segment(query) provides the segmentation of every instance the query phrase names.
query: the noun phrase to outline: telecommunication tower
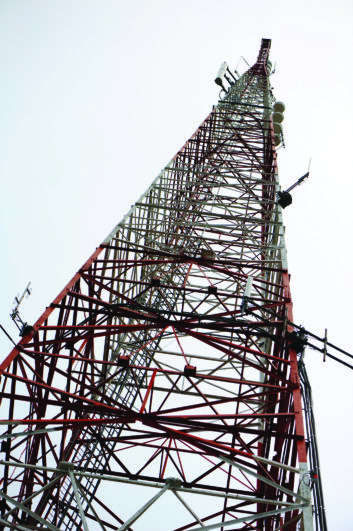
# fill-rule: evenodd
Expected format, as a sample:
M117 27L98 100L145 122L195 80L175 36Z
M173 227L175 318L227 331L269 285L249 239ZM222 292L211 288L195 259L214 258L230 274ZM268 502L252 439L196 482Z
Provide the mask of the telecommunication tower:
M1 529L193 531L226 530L325 529L320 488L308 458L312 453L306 441L298 358L305 341L299 328L294 326L277 168L276 147L283 141L281 127L283 104L275 101L270 88L269 39L263 39L256 63L238 78L223 64L216 81L222 88L220 99L207 118L40 317L1 364Z

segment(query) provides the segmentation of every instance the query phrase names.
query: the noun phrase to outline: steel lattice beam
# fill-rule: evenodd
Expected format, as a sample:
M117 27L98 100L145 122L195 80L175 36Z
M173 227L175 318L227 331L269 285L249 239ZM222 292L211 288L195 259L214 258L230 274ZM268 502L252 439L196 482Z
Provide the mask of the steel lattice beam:
M235 82L195 133L89 259L0 366L1 376L1 437L3 442L2 525L15 529L34 529L44 521L54 529L90 529L90 522L103 529L139 529L140 515L169 490L183 507L185 518L181 525L166 519L162 529L186 530L207 529L294 529L302 519L305 531L312 529L311 505L296 349L291 339L292 306L281 211L275 197L279 188L267 64L270 42L264 38L256 64ZM144 508L136 501L136 512L128 515L123 503L111 510L100 494L105 482L112 482L121 497L121 485L159 489Z

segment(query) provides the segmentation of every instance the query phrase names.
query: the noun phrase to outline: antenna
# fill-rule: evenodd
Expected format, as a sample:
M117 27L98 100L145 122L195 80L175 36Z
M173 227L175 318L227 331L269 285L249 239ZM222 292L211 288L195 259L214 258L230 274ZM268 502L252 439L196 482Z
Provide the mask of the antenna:
M225 62L223 62L220 67L217 75L214 81L218 85L225 91L224 85L223 83L227 69L228 69L228 64Z
M247 65L249 68L250 66L246 59L242 56L241 55L241 59L243 59L243 60Z
M292 185L285 191L288 192L295 188L297 186L301 184L309 175L309 171L308 171L301 177Z
M237 81L237 79L230 69L227 63L223 62L220 67L217 75L215 79L215 83L221 87L223 91L227 91L224 85L224 80L225 80L231 85Z
M246 314L248 309L248 303L250 299L252 286L253 282L253 278L252 276L248 276L246 284L242 301L240 307L241 311L241 315Z
M285 191L279 191L277 195L278 195L279 198L277 202L283 209L290 205L292 202L292 197L290 193L289 192L299 185L307 178L308 178L310 172L308 170L307 172ZM309 163L309 167L310 167L311 159L310 159Z
M247 66L250 67L249 63L246 60L243 56L240 56L240 57L236 65L236 67L234 71L236 74L240 76L239 72L238 71L239 66L242 60L246 63Z
M11 312L10 316L19 330L20 332L20 336L22 337L32 331L33 327L24 322L20 316L19 311L19 307L25 298L28 298L30 295L32 290L30 289L31 282L29 282L26 287L21 296L17 295L14 300L14 307Z

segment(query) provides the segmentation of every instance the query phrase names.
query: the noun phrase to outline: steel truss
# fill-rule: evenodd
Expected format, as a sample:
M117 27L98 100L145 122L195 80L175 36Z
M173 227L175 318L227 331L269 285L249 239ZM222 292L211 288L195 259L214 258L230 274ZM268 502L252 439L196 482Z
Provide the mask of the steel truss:
M167 530L256 529L312 529L312 515L295 337L292 326L292 306L281 213L275 197L279 189L271 112L272 102L267 65L270 41L263 39L257 61L226 93L204 122L37 321L1 365L1 432L2 446L1 524L7 529L160 529ZM152 505L159 508L159 525L145 520ZM174 512L171 500L176 500L181 511Z

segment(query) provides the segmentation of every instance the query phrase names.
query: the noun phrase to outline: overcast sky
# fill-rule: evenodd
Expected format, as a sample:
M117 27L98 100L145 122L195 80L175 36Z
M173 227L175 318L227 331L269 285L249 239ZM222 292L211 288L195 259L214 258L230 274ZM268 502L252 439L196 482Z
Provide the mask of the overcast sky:
M262 37L272 39L271 60L277 64L272 80L275 96L286 103L284 128L286 148L279 151L279 169L283 189L305 173L311 156L311 178L293 193L294 204L284 212L295 321L321 336L327 327L329 340L351 351L352 294L352 256L350 231L352 227L352 97L353 3L347 0L290 2L258 0L243 2L236 0L129 0L0 0L0 125L1 307L0 322L17 341L18 335L8 316L15 296L31 280L34 293L21 307L22 318L33 323L62 288L207 115L218 99L218 88L212 81L224 59L233 68L255 62ZM307 350L306 357L313 393L329 529L346 531L352 527L352 426L353 372L330 361L323 363L321 355ZM10 351L11 343L1 334L1 359Z

